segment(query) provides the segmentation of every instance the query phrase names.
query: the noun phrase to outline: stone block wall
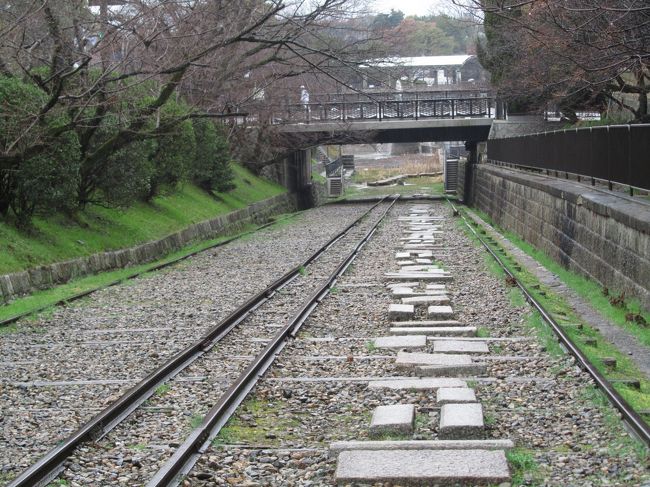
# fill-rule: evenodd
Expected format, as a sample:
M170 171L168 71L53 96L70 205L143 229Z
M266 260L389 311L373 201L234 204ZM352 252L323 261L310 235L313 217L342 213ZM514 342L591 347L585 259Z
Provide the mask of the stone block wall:
M566 267L590 278L609 288L614 292L625 292L627 296L635 296L650 310L650 205L621 197L570 181L546 177L497 167L486 164L478 164L473 173L473 206L488 214L498 226L515 233Z
M228 232L234 231L248 223L263 223L272 215L293 211L296 209L295 195L285 193L253 204L245 208L228 213L209 220L198 223L158 240L144 243L135 247L100 253L68 261L46 265L23 271L0 276L0 299L6 302L12 299L35 291L49 288L86 275L142 264L153 261L180 249L192 241L207 240Z

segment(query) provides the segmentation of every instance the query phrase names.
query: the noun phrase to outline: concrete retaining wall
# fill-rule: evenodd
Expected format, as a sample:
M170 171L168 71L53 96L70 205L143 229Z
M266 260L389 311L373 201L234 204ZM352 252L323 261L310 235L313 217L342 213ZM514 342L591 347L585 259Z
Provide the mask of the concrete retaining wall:
M568 181L480 164L473 171L473 198L472 205L489 215L500 227L512 231L546 253L565 267L591 278L614 291L637 297L650 310L650 206L608 193L593 190L587 186Z
M6 301L32 292L68 282L72 279L96 273L142 264L153 261L180 249L192 241L207 240L229 231L233 231L248 223L265 221L272 215L295 210L295 195L285 193L253 204L245 208L198 223L158 240L142 244L132 248L100 253L68 261L41 266L24 271L0 276L0 299Z

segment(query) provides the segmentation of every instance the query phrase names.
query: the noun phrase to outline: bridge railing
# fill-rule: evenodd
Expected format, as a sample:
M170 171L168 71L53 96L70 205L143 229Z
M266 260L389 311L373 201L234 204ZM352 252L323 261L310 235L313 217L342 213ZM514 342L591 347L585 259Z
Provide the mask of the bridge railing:
M406 90L402 91L365 89L362 91L358 91L338 93L318 93L309 95L312 103L329 103L333 102L340 103L381 101L388 101L442 99L475 98L479 98L494 97L490 88L480 89L475 87L472 89L458 89L449 88L445 89L427 90ZM289 92L286 99L291 99L291 95Z
M493 107L494 99L487 97L470 97L471 98L433 99L409 99L362 101L326 102L299 104L290 104L283 107L277 107L273 110L271 119L273 123L296 123L375 120L373 121L435 118L439 119L472 118L492 118L494 111Z
M597 180L607 182L610 190L614 183L629 186L632 194L632 188L650 189L650 123L636 125L616 125L563 130L499 139L490 139L487 144L487 153L488 161L495 164L545 171L547 174L583 177L591 180L592 186Z

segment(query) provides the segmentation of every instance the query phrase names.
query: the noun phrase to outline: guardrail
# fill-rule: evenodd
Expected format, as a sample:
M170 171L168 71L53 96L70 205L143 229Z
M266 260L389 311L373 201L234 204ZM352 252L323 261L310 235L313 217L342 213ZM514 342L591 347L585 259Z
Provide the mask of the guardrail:
M487 156L490 163L544 171L548 174L554 172L556 176L560 173L591 179L591 184L595 185L596 180L606 181L611 190L614 183L629 186L632 194L634 187L650 191L650 124L616 125L563 130L499 139L489 139L487 146Z
M276 108L272 113L271 119L273 124L288 123L331 122L371 120L375 121L412 119L417 120L427 118L447 119L464 118L491 118L493 113L493 99L488 97L472 97L470 98L381 100L367 101L326 102L299 104L291 104Z

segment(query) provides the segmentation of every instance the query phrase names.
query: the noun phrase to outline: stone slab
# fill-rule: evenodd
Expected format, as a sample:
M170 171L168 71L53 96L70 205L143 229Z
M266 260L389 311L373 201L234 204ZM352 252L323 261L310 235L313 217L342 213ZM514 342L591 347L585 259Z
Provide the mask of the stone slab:
M427 290L444 290L446 289L446 285L442 284L427 284L426 287Z
M409 336L393 336L379 337L374 339L374 345L378 348L421 348L426 346L427 341L424 335L413 335Z
M415 264L415 261L411 260L401 260L403 261L398 261L397 264L401 266L407 266Z
M385 405L376 407L373 413L370 428L370 435L377 435L387 433L394 433L409 434L413 432L415 413L415 406L412 404L398 404L394 405Z
M472 403L477 402L474 389L468 388L438 388L436 399L438 404L442 405L452 403L460 404L465 403Z
M402 304L409 304L416 305L436 303L439 305L447 305L449 302L449 297L445 295L423 295L419 296L402 297Z
M476 327L426 327L395 326L390 328L389 332L394 335L402 336L409 335L422 335L440 337L454 337L475 336L477 331Z
M415 368L417 375L424 377L473 377L485 375L487 374L487 365L484 363L471 363L466 365L441 365L419 366ZM441 354L444 355L454 355L452 354Z
M453 354L435 354L425 353L399 352L395 360L395 365L398 367L411 367L423 365L464 365L471 364L472 360L469 355Z
M398 259L406 259L410 258L411 254L410 252L398 252L395 254L395 258Z
M434 352L441 353L489 353L489 351L487 343L483 341L471 341L449 340L436 340L433 344Z
M397 321L408 320L413 317L414 311L414 306L409 304L389 304L389 319Z
M403 244L403 249L408 250L414 250L418 249L427 250L435 250L440 249L443 247L430 244L418 243L412 244L406 243L408 244Z
M403 232L404 236L400 237L400 241L410 241L415 239L422 240L429 240L433 241L435 232L434 230L428 230L418 231L408 230Z
M512 440L504 439L486 439L484 440L389 440L381 441L377 440L363 441L354 440L333 442L329 447L329 453L331 457L337 456L341 451L364 450L446 450L451 449L456 450L471 449L494 450L506 450L514 448L514 444Z
M386 286L387 288L391 289L395 287L414 287L419 286L420 283L416 281L411 281L413 282L401 282L387 283Z
M416 273L412 272L396 273L390 272L384 274L386 278L390 279L403 280L409 280L407 281L416 280L441 281L449 281L454 280L452 276L448 274L434 273Z
M467 383L463 380L454 378L415 378L411 379L391 379L372 381L368 383L368 388L371 389L409 390L426 390L435 391L442 387L467 387Z
M445 404L441 407L439 431L439 438L444 439L463 439L478 438L483 434L484 430L483 410L481 403L464 403L462 404L454 403Z
M409 296L413 297L418 296L446 296L446 292L443 290L426 290L415 289L412 287L391 287L394 296Z
M416 258L415 261L418 264L433 264L433 260L429 258Z
M454 327L461 326L461 322L456 320L423 320L421 321L411 320L409 321L392 322L391 325L394 327L425 327L423 328L432 327Z
M355 450L344 451L339 454L335 478L338 484L353 483L389 483L401 485L420 485L493 484L508 481L510 477L508 465L504 452L500 450Z
M413 288L409 287L392 287L391 290L393 296L397 297L408 296L412 296L416 293Z
M437 265L406 265L402 266L400 270L403 272L409 271L422 272L446 272Z
M451 306L447 305L432 305L427 308L427 316L431 318L435 318L440 317L444 318L453 316L453 310Z

